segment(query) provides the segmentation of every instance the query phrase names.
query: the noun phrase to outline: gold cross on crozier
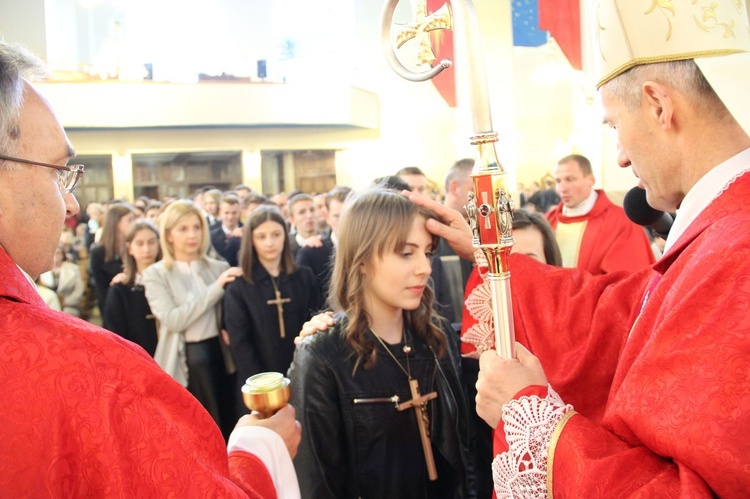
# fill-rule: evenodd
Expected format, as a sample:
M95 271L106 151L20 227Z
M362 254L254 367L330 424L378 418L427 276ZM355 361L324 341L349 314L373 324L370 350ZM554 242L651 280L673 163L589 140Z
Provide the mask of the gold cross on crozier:
M421 396L419 389L418 380L414 379L409 379L412 399L396 406L399 411L401 411L413 408L416 416L427 467L429 479L433 481L437 479L437 473L429 435L429 419L426 408L426 403L430 400L437 398L437 393L434 391Z
M276 305L278 314L280 337L285 339L285 332L283 312L283 304L291 302L291 298L282 298L279 289L274 289L276 298L272 300L268 300L267 303L269 305Z
M421 64L432 64L436 58L432 49L428 32L440 29L452 29L452 20L450 11L447 3L435 12L429 16L426 15L426 0L412 0L412 6L415 16L415 20L408 24L404 25L403 29L396 35L396 44L398 48L402 47L407 41L414 38L418 38L419 42L419 47L417 55L418 62Z

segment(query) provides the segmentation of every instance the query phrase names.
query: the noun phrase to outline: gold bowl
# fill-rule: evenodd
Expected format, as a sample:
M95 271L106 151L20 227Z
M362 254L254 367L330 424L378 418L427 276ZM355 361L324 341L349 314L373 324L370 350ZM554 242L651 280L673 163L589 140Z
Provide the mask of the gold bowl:
M258 412L261 418L265 418L269 417L288 403L290 396L290 380L279 373L267 372L257 374L248 378L241 389L244 403L250 410Z

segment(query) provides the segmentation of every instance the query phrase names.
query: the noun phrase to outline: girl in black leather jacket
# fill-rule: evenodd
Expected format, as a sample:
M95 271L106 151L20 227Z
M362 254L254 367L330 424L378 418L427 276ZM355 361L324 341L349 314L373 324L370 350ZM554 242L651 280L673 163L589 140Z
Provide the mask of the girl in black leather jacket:
M433 293L428 285L431 255L438 241L425 229L425 222L436 215L417 206L395 191L373 189L350 201L342 216L329 300L338 315L332 331L307 337L298 345L290 372L293 403L302 422L303 435L295 465L303 498L458 498L466 496L467 466L467 414L458 376L459 368L455 334L435 316L432 306ZM414 395L428 399L414 408ZM412 379L418 383L418 392L411 390ZM424 445L420 425L425 427ZM431 474L429 462L435 463Z

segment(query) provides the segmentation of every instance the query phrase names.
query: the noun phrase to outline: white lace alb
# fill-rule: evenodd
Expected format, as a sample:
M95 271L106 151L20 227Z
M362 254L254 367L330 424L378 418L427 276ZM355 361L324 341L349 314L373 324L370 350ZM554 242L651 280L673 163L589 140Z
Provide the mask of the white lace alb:
M482 251L478 249L475 253L476 266L482 281L470 293L465 302L466 309L477 322L466 330L460 341L473 345L477 351L466 356L478 358L483 352L494 348L494 339L493 314L490 285L486 278L488 270L487 261Z
M536 396L526 396L512 400L503 406L503 417L504 429L509 450L496 456L492 465L494 487L498 499L505 498L532 497L537 498L548 497L547 488L547 459L551 438L557 425L566 413L574 409L571 405L566 405L555 391L548 385L548 395L544 398Z

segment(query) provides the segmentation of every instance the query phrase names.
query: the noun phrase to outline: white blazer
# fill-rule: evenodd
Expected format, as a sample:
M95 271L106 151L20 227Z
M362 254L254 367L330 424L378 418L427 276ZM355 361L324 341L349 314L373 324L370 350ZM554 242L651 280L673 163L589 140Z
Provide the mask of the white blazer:
M163 369L184 386L187 386L187 365L185 355L185 330L211 307L217 307L217 318L221 317L221 301L224 295L224 288L215 281L229 267L228 263L205 257L199 261L201 267L198 273L205 283L209 283L205 292L197 295L193 291L195 286L190 275L181 272L174 266L168 270L163 260L150 266L144 271L142 280L149 305L159 324L159 338L154 358ZM227 365L227 369L231 371L234 366ZM215 330L219 333L219 323Z

